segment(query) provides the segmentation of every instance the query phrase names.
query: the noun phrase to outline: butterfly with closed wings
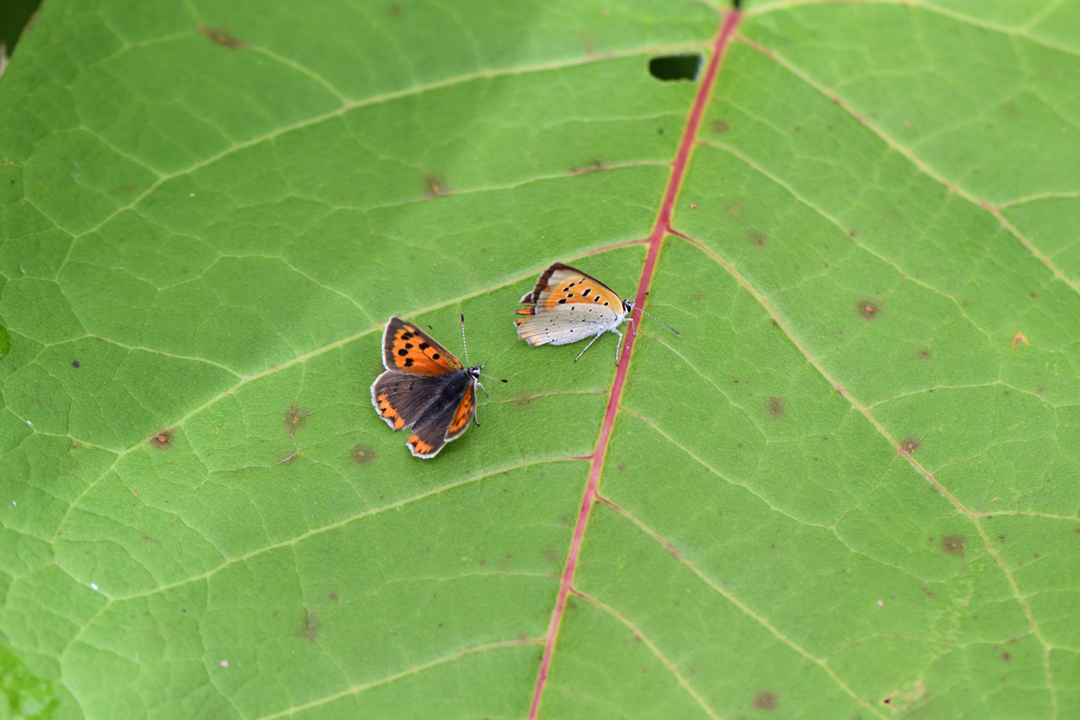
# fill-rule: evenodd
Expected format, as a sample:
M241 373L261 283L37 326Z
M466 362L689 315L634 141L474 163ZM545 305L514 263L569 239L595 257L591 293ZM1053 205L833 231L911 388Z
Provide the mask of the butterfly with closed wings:
M383 420L394 430L412 427L412 435L406 442L413 456L426 459L435 457L446 443L457 439L468 429L470 420L476 423L476 386L487 392L480 383L483 365L469 366L466 348L466 365L414 324L392 316L387 323L383 337L383 363L386 371L379 375L371 387L372 404ZM464 347L464 315L461 315L462 333Z
M622 333L616 328L625 321L635 308L634 300L624 300L602 282L575 268L556 262L547 268L540 276L533 290L522 297L520 302L529 306L515 312L526 317L515 321L518 337L527 341L531 347L545 344L562 345L593 338L574 360L575 363L604 332L612 332L619 336L615 363L619 362L622 346ZM662 322L658 321L678 336L678 331Z

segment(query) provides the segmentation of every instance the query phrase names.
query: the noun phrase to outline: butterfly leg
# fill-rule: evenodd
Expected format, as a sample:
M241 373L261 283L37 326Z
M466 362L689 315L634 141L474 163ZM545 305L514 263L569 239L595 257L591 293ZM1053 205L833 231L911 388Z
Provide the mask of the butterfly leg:
M593 338L579 354L574 360L575 364L580 358L591 346L600 336L600 334L596 334Z
M490 397L488 392L481 383L477 379L476 384L484 393L486 397ZM476 426L479 427L478 416L478 411L474 409L473 416L473 421Z
M618 344L616 350L616 358L615 362L617 366L620 359L623 341L623 335L619 330L612 328L611 332L613 332L619 336Z

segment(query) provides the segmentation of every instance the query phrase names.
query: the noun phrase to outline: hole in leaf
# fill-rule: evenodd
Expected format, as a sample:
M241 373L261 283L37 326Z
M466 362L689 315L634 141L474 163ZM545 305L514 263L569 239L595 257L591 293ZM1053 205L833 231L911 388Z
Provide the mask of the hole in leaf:
M649 60L649 71L652 76L663 81L696 81L703 59L700 54L688 54L657 57Z
M9 0L3 4L3 10L0 14L0 42L4 43L6 55L9 57L14 50L22 32L31 26L33 17L42 0Z

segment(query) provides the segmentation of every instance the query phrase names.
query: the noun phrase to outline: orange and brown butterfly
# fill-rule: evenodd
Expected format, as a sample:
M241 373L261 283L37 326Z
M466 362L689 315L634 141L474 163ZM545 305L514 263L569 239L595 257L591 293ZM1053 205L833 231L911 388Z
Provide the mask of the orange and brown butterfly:
M479 380L483 366L465 366L450 352L414 324L392 316L387 323L383 337L383 364L386 369L371 386L372 403L382 419L394 430L412 427L412 434L406 442L414 457L427 459L436 456L445 444L460 437L468 428L470 419L476 422L476 386L484 389ZM462 314L462 328L464 344L464 318Z
M526 316L515 321L518 337L527 341L532 347L545 344L562 345L593 338L575 359L575 363L604 332L612 332L619 336L615 362L619 361L622 345L622 333L616 328L624 322L635 307L633 300L623 300L610 288L595 278L577 269L557 262L548 267L539 277L534 289L522 297L520 302L529 306L518 310L516 314ZM674 334L679 334L677 330L666 325Z

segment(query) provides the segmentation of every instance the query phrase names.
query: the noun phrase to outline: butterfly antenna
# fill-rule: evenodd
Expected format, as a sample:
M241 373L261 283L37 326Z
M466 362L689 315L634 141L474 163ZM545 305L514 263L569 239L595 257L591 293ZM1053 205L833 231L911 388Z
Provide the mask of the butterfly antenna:
M641 312L673 332L673 333L680 336L680 332L671 326L665 323L649 313L643 310Z
M465 324L464 315L462 312L460 316L462 334L463 348L466 359L466 366L470 366L467 351L467 346L465 338Z
M465 327L464 316L462 312L461 317L461 324L462 332L463 348L466 359L466 365L471 367L468 357L467 351L467 347L465 339ZM480 376L506 383L509 381L482 373L478 373ZM488 392L484 389L485 394ZM480 386L482 390L484 388Z
M671 326L645 311L641 308L637 308L644 314L673 332L674 334L678 335L682 334L680 332ZM636 297L648 295L647 292L633 296ZM631 302L631 308L636 307L632 300Z

